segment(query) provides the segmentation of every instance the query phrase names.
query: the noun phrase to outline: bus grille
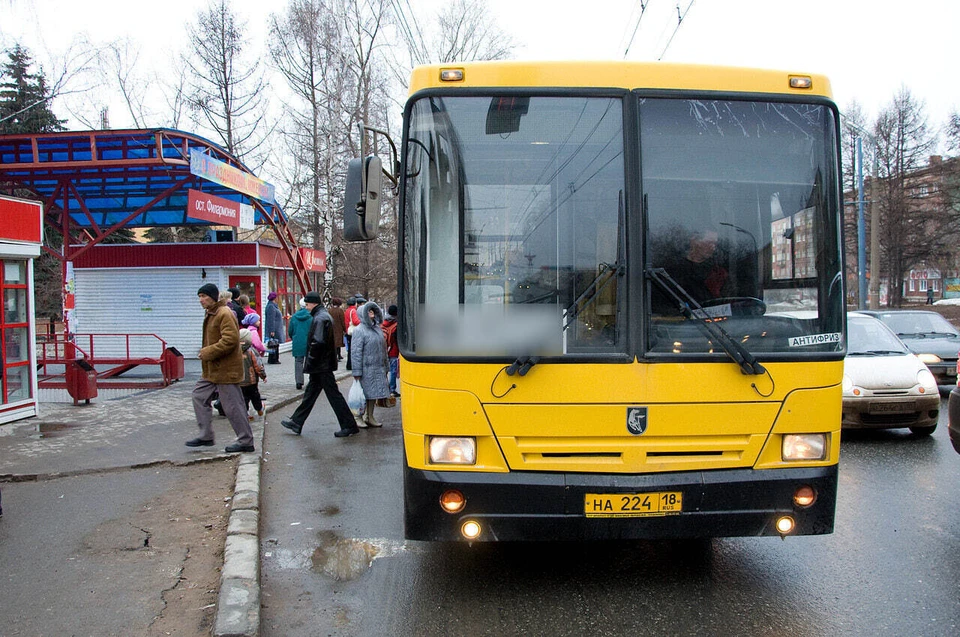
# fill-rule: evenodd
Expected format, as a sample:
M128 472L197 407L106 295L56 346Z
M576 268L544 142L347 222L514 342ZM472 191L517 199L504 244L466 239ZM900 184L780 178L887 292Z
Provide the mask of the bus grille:
M589 437L501 437L499 441L512 470L635 473L717 469L753 466L767 436L763 435L722 435L671 437L621 437L611 438Z

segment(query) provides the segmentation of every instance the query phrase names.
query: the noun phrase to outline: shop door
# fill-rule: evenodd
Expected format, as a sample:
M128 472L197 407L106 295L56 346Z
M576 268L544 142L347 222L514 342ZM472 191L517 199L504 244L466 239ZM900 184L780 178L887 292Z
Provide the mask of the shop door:
M32 398L32 385L29 361L29 352L30 338L28 316L28 296L27 261L7 259L0 261L2 276L0 280L0 296L2 303L0 310L0 369L2 373L2 393L0 403L8 404Z
M246 295L250 300L250 305L256 312L262 316L263 312L260 306L260 292L261 280L259 276L228 276L229 287L237 287L240 291L241 295Z

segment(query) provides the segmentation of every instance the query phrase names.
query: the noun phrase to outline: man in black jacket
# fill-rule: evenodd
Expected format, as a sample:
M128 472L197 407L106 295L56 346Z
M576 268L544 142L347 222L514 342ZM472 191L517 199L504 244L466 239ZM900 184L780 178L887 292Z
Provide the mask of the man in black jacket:
M305 422L321 392L325 392L328 400L338 419L341 429L333 434L337 437L345 437L358 433L359 429L355 419L338 387L334 374L338 367L338 360L336 348L333 343L333 322L331 316L323 307L320 295L315 291L309 291L304 298L306 308L311 314L312 318L306 356L304 362L304 371L308 376L308 381L301 403L289 419L281 420L281 425L299 435Z

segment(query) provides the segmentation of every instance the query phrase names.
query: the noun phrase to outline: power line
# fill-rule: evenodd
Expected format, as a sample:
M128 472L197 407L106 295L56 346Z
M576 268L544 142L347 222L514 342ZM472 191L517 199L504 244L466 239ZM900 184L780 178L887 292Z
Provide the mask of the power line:
M686 8L681 14L679 4L677 5L678 21L674 30L660 55L657 61L661 60L672 42L672 41L683 21L693 4L695 0L691 0Z
M637 18L637 20L632 33L628 42L627 43L623 56L625 60L626 59L635 37L637 33L648 3L641 0L640 3L640 14Z
M413 19L419 33L419 26L415 20L415 16L409 6L409 2L407 2L407 10L405 11L398 0L392 0L392 4L398 25L408 43L408 47L413 57L414 64L425 64L428 60L425 59L427 55L426 47L423 43L422 35L418 38L411 27L407 18L408 14Z
M410 4L410 0L405 0L408 12L414 28L413 30L416 37L416 41L419 45L422 51L421 56L422 58L421 63L428 63L430 60L430 53L427 48L425 41L423 37L423 32L418 22L416 14Z

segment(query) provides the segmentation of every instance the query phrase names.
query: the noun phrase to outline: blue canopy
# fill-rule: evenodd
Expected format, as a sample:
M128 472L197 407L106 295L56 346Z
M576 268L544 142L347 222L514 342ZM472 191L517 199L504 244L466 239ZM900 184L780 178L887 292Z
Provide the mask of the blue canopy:
M29 135L17 134L0 135L0 189L11 191L22 188L31 191L44 202L46 211L68 210L70 227L93 229L95 234L119 227L139 227L211 225L210 222L186 216L188 189L194 189L255 207L255 224L286 225L286 219L278 206L191 174L190 169L190 151L199 151L254 177L252 172L220 146L196 135L172 129L158 129L65 132Z

